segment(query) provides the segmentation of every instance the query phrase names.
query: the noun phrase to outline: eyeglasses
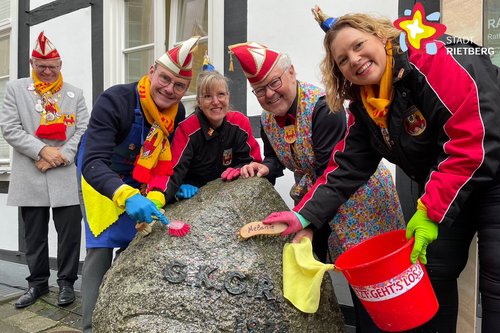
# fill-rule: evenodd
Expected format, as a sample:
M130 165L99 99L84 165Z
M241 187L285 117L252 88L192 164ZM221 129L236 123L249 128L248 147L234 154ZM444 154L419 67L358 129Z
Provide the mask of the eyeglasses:
M266 89L268 88L274 91L278 89L282 86L282 77L284 74L288 69L285 69L281 75L277 78L276 78L266 85L262 87L257 88L253 90L252 91L256 97L263 97L266 93Z
M60 67L60 65L53 66L49 66L45 65L34 64L35 67L39 70L43 72L44 71L48 69L52 72L53 72L57 71Z
M173 89L176 93L180 94L184 93L187 88L187 85L183 83L177 82L173 82L171 78L163 73L159 73L158 75L158 79L160 83L164 86L169 86L167 85L173 84Z
M206 94L202 96L202 99L206 102L210 102L212 101L214 96L216 97L218 101L221 101L225 99L228 95L228 93L226 92L221 92L214 95Z

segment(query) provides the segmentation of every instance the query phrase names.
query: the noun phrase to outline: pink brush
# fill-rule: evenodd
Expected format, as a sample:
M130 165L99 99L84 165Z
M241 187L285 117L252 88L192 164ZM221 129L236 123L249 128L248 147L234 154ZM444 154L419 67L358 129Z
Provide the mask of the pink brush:
M177 220L173 220L167 225L169 235L175 237L184 237L189 233L190 229L190 225L181 221ZM146 236L150 234L152 230L152 225L158 220L153 217L153 221L149 224L145 222L139 223L136 224L136 229L141 236Z
M190 229L190 225L181 221L177 220L172 220L167 226L169 230L168 231L169 235L176 237L183 237L187 235L189 233Z

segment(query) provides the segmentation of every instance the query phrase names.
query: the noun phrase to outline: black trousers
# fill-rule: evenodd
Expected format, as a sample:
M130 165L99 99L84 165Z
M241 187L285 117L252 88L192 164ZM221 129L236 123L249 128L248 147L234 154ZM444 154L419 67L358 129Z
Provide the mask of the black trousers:
M83 333L92 333L92 318L99 294L99 289L105 274L111 266L114 260L116 260L120 254L126 248L120 248L114 253L114 248L87 248L83 268L81 292L82 298L82 325Z
M487 188L476 189L467 201L457 219L450 225L443 224L439 226L438 239L429 245L427 253L428 262L426 267L439 303L439 309L435 317L416 331L423 332L455 333L458 314L458 296L457 279L466 265L471 241L477 232L478 239L479 277L479 290L481 295L482 309L481 333L497 332L500 327L500 175L497 175L497 180Z
M52 213L58 240L57 253L57 264L58 268L57 277L57 282L59 286L68 285L72 286L77 279L80 250L82 213L79 205L74 205L62 207L52 208ZM23 219L25 227L26 257L30 274L27 278L30 287L47 287L50 274L49 262L48 239L48 226L50 218L50 207L20 207L21 215Z

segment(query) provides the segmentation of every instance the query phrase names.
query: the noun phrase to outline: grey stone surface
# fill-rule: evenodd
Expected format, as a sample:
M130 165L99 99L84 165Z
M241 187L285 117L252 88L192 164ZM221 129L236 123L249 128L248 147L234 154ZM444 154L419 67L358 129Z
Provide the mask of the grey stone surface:
M43 331L51 328L57 326L57 322L47 318L39 316L34 313L26 311L27 312L21 312L17 314L5 319L5 322L21 329L25 331L34 333Z
M320 306L316 314L303 314L282 297L282 249L287 239L276 237L255 238L244 241L238 239L237 232L241 226L249 222L262 219L273 211L288 210L286 205L268 181L260 178L251 178L227 183L217 180L206 185L194 198L167 206L166 216L170 219L178 219L191 224L191 231L186 237L178 238L169 236L166 227L156 223L151 234L147 236L137 236L115 262L106 275L101 288L93 319L93 333L130 332L307 332L344 332L344 324L332 286L329 273L324 276Z

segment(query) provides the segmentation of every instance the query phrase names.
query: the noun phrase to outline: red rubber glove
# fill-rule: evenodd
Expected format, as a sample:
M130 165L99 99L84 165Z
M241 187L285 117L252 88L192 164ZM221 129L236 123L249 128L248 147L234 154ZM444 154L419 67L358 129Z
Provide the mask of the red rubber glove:
M294 212L290 211L283 211L281 212L276 212L272 213L262 221L263 224L284 223L288 225L287 229L281 233L281 236L286 236L290 234L298 232L304 228L298 216Z
M221 179L224 181L231 181L237 179L240 175L241 171L240 168L230 168L232 167L228 168L221 174Z

